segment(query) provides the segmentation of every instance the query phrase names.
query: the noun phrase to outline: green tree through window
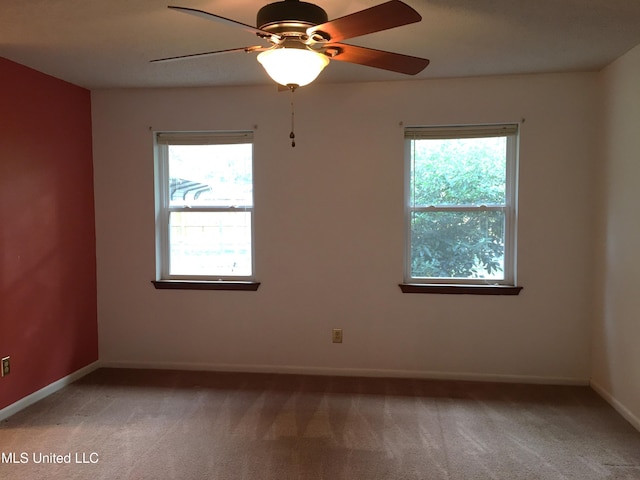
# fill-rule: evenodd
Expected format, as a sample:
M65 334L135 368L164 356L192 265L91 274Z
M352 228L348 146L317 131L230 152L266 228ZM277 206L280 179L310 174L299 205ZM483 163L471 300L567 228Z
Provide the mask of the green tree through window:
M409 175L408 222L409 250L407 279L470 279L500 282L511 276L505 273L505 265L509 266L513 263L504 257L511 254L507 246L513 216L511 212L513 186L509 184L511 166L508 158L512 150L511 137L500 130L478 131L470 135L466 129L454 129L421 131L408 134Z

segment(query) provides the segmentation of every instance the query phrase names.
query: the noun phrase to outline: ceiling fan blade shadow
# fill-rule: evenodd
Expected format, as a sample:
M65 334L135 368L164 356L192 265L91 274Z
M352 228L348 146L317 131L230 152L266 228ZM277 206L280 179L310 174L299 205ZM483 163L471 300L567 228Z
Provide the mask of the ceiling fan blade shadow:
M325 45L325 50L332 60L347 62L378 68L394 72L410 75L415 75L421 72L429 63L428 59L379 50L345 44L339 43Z
M200 10L186 7L172 6L168 6L168 8L205 19L214 21L231 26L243 28L245 30L255 34L262 38L269 38L274 37L281 38L281 37L255 27L224 17Z
M255 46L248 46L250 47L245 47L230 49L207 52L192 54L170 57L151 60L150 63L168 62L172 61L181 60L192 58L200 58L204 57L229 53L242 52L249 53L254 52L258 52L267 50L271 47Z
M385 3L345 16L330 21L326 23L307 28L307 33L310 37L315 33L319 33L330 41L335 42L397 27L421 21L421 15L410 6L398 0L392 0Z

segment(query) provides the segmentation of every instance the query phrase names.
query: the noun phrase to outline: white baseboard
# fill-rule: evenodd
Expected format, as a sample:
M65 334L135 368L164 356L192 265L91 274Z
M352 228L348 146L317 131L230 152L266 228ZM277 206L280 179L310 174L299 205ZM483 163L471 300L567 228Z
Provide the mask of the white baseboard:
M1 421L11 416L50 395L99 368L99 362L95 362L76 371L69 375L64 377L57 381L52 383L14 403L0 410L0 421Z
M628 408L619 401L609 392L596 382L592 380L589 385L622 416L633 425L636 429L640 431L640 418L632 413Z
M404 378L490 382L539 384L589 386L589 379L565 377L551 377L518 375L463 373L409 370L334 368L273 365L206 364L202 363L156 362L101 361L101 367L108 368L153 369L252 373L268 373L316 375L394 378Z

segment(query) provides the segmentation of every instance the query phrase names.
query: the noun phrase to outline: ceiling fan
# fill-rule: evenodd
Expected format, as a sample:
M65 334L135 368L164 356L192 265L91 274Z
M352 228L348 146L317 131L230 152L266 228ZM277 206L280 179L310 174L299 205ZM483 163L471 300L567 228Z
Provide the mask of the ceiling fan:
M296 0L283 0L263 6L257 13L257 28L234 20L193 8L168 6L173 10L231 26L236 26L256 35L268 44L192 54L158 59L151 62L164 62L236 52L259 52L257 59L274 81L292 90L312 82L332 60L358 64L410 75L414 75L422 71L429 63L428 59L341 43L344 40L421 21L421 15L411 7L399 0L394 0L329 21L326 11L314 4Z

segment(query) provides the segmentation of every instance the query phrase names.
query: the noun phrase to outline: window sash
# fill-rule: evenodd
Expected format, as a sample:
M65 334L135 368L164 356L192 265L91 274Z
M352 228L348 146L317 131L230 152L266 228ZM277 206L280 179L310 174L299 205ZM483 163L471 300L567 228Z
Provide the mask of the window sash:
M255 279L254 205L214 206L170 206L169 155L169 145L178 145L253 144L253 132L245 131L237 132L157 132L155 136L156 150L156 232L156 278L160 280L182 280L219 281L223 280L236 281L249 281ZM251 259L250 274L246 275L240 275L213 273L204 275L196 274L181 275L171 274L170 262L171 256L170 218L171 213L188 212L234 213L245 212L250 214L250 255ZM253 157L251 170L253 175Z
M519 124L501 124L461 126L411 127L405 128L405 254L404 283L441 284L485 284L516 285L516 258L517 204L517 161ZM412 159L411 141L422 139L448 139L498 137L507 137L505 200L505 204L459 205L412 205L413 192L411 189ZM493 279L449 277L412 277L412 218L416 212L446 212L503 211L505 220L504 233L504 252L503 279L497 280Z
M422 206L409 206L410 211L415 212L446 211L457 211L461 212L468 211L506 211L509 207L505 204L497 204L495 205L442 205L434 206L436 205Z

